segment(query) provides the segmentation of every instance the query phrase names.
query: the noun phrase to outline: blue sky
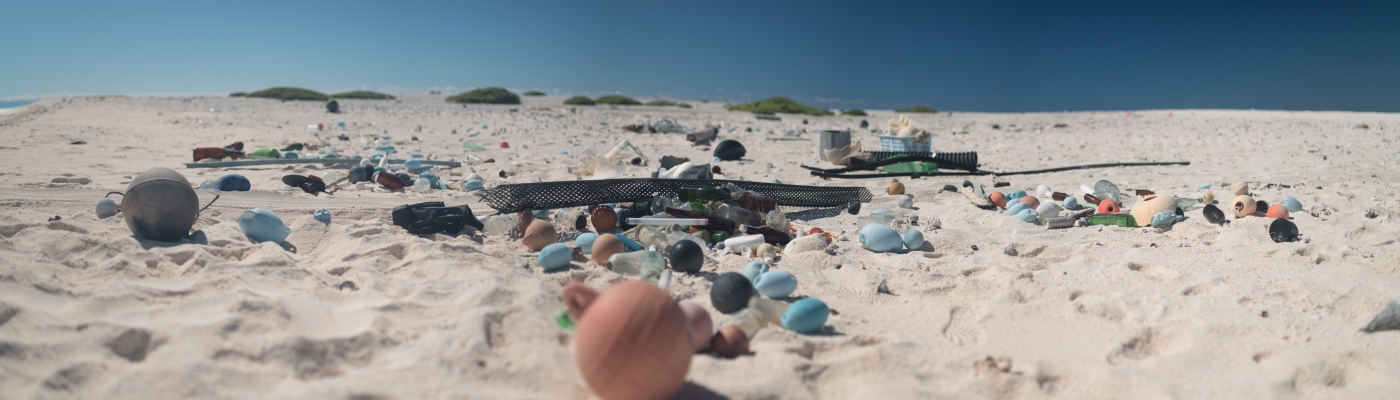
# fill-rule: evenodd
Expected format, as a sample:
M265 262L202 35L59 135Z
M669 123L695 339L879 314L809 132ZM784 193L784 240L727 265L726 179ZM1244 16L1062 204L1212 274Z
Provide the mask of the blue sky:
M566 2L562 1L462 2L344 2L94 2L16 1L0 2L0 100L76 94L219 94L278 86L300 86L325 92L365 89L402 93L492 86L573 94L623 93L637 97L734 102L783 95L820 107L886 109L923 103L944 110L1013 112L1032 111L1210 108L1373 111L1400 112L1400 2L1259 3L1031 2L976 1L954 2Z

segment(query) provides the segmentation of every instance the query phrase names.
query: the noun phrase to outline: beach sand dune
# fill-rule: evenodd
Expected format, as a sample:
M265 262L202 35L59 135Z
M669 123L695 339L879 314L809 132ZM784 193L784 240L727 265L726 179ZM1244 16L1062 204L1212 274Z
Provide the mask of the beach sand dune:
M497 162L455 170L484 176L488 184L575 179L567 170L585 146L604 151L625 138L654 161L667 154L708 162L710 147L690 146L681 135L632 134L620 126L668 118L694 128L708 122L738 129L720 136L745 143L750 161L721 163L726 179L869 188L877 196L862 211L897 208L895 197L883 195L888 180L820 180L797 165L818 165L816 130L856 128L859 118L783 116L783 121L762 121L706 103L689 110L670 107L588 107L573 115L558 97L526 97L522 106L450 105L439 96L405 95L401 101L342 101L343 114L326 114L322 103L233 98L78 98L40 101L0 117L0 393L3 398L591 398L575 364L573 334L554 325L563 283L573 279L599 289L630 278L579 261L563 272L544 273L518 240L482 234L412 236L389 223L389 207L431 200L470 205L479 216L494 212L474 195L460 192L386 194L351 190L316 197L279 183L280 176L335 168L303 165L220 169L184 168L192 149L242 141L251 149L314 141L304 127L321 122L356 139L333 144L361 152L360 133L388 133L401 154L420 153L435 159L493 158ZM1207 182L1216 198L1228 202L1230 183L1249 180L1256 198L1274 204L1291 195L1305 206L1292 216L1306 240L1275 244L1267 235L1268 218L1252 217L1215 227L1194 211L1172 229L1087 227L1012 238L1011 230L1032 225L972 206L962 195L938 190L963 177L904 179L931 248L904 254L873 254L852 241L838 241L834 256L820 251L788 255L777 263L801 282L794 296L821 298L835 310L825 329L815 336L768 328L753 337L753 354L731 360L696 354L681 398L1138 398L1393 398L1400 390L1400 332L1358 332L1386 304L1400 295L1400 115L1367 113L1175 110L1169 111L910 115L942 151L977 151L987 170L1010 171L1107 162L1190 161L1190 166L1110 168L1021 176L969 178L975 183L1011 182L1003 191L1046 185L1071 195L1101 179L1181 197L1197 197ZM109 191L124 191L132 176L150 167L173 168L195 183L231 172L248 176L253 192L224 192L194 225L204 238L176 245L133 238L121 218L97 219L92 205ZM703 304L717 321L723 317L708 304L710 281L718 273L739 271L748 260L738 255L716 255L698 275L676 275L671 294ZM276 211L293 230L285 246L252 243L239 231L237 217L255 206ZM855 237L855 215L816 212L792 214L793 222ZM787 130L807 130L806 141L773 141ZM852 139L878 148L876 135L856 129ZM895 114L875 110L867 119L876 127ZM333 212L329 225L310 217L320 207ZM627 167L627 176L649 176L650 168ZM464 151L464 140L482 144L487 151ZM202 204L216 193L199 189Z

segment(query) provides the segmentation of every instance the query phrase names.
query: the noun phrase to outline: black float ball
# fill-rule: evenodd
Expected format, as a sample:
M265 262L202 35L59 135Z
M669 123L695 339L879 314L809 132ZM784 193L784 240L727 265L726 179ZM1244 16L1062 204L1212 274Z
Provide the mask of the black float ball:
M695 273L700 271L704 262L704 249L692 240L681 240L670 247L669 261L671 267L675 272Z
M747 308L749 302L754 293L754 288L749 280L740 273L730 272L721 275L714 280L710 296L714 308L724 314L731 314Z

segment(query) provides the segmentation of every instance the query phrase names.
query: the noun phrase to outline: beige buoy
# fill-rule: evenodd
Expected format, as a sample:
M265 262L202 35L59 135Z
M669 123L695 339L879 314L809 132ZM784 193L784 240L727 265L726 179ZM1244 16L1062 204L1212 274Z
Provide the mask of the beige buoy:
M557 231L551 223L541 220L533 220L525 230L521 242L529 251L539 251L546 246L554 243L558 241Z
M1237 218L1242 218L1254 214L1257 208L1257 203L1252 197L1245 195L1238 196L1232 201L1231 206L1234 211Z
M894 179L887 188L886 192L890 195L900 195L905 194L905 188L903 184L896 179Z
M1247 184L1243 181L1236 181L1232 186L1232 193L1237 196L1245 196L1250 195L1249 188Z
M122 201L121 208L126 223L133 234L142 238L170 242L180 241L188 235L199 214L199 200L187 179L175 171L164 168L151 168L138 175L131 181Z
M1214 198L1213 193L1208 190L1202 193L1201 196L1203 205L1210 205L1214 203Z
M1167 210L1174 210L1176 207L1176 201L1174 197L1169 195L1152 195L1134 204L1130 212L1134 219L1140 227L1150 226L1151 218L1159 212Z

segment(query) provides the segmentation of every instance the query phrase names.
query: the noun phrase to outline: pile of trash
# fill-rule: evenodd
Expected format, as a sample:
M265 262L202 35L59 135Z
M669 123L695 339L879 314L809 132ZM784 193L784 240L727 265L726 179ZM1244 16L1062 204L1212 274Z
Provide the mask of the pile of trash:
M1043 227L1017 229L1012 236L1040 234L1048 230L1087 226L1114 226L1128 228L1153 227L1165 230L1187 219L1184 212L1200 208L1207 222L1221 226L1229 224L1226 213L1219 208L1208 184L1198 186L1199 197L1177 197L1144 189L1124 191L1110 181L1100 180L1093 186L1081 185L1082 199L1062 192L1056 192L1046 185L1040 185L1032 190L1013 190L1005 194L997 190L988 194L982 186L965 181L961 189L947 188L961 193L975 205L983 209L999 211L1025 222ZM1302 211L1302 204L1292 197L1285 197L1276 205L1251 197L1248 183L1240 181L1232 185L1231 192L1235 197L1228 203L1230 212L1236 219L1251 217L1264 217L1273 219L1269 229L1269 237L1276 242L1290 242L1299 240L1300 233L1289 214ZM904 190L897 180L891 184L890 194Z

